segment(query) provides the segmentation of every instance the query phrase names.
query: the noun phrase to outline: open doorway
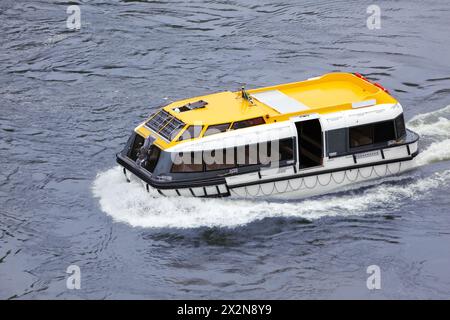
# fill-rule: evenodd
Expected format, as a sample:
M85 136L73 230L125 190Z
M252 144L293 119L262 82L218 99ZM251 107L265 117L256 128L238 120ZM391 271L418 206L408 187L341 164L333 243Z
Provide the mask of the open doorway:
M300 170L301 169L322 165L323 161L323 139L321 127L319 119L314 119L312 120L300 121L295 123L297 131L298 137L299 163Z

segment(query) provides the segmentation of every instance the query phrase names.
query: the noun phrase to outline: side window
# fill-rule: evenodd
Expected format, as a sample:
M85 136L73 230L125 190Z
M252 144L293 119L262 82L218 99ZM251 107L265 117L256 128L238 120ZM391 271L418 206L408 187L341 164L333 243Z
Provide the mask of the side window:
M207 136L223 132L227 131L230 126L230 123L226 123L224 124L212 125L207 128L204 134L204 136Z
M258 143L258 149L259 159L258 159L260 164L265 165L270 163L271 161L271 141L265 141L267 142L262 142Z
M241 146L236 148L237 158L237 162L238 166L245 166L254 165L258 164L258 145L256 144L251 144L253 145L249 145Z
M224 161L227 166L227 168L233 168L237 167L236 160L236 148L233 147L225 149L224 160Z
M148 171L153 172L156 166L159 159L160 154L161 150L157 146L153 145L150 147L148 159L147 161L146 168Z
M264 165L268 164L273 161L275 162L282 161L288 161L294 159L294 138L285 138L285 139L263 142L258 144L259 149L258 152L259 154L258 163ZM274 153L272 156L272 151Z
M374 143L381 143L386 142L392 140L396 140L395 133L394 125L394 121L387 121L383 122L374 124Z
M288 139L283 139L279 141L279 151L280 155L279 160L282 161L292 160L294 158L293 139L291 138L286 138Z
M207 160L204 152L205 162L205 167L207 171L226 169L235 167L234 155L234 151L231 147L231 149L226 149L212 150L210 153L211 157L212 158ZM230 152L230 154L226 153Z
M237 162L238 166L244 166L248 165L249 160L248 155L249 150L248 149L248 145L244 146L240 146L236 148L236 154Z
M259 163L258 158L258 144L253 144L248 146L248 161L246 158L248 165L254 165Z
M201 132L203 128L203 126L199 125L190 125L182 134L179 138L178 141L182 141L199 137Z
M177 154L174 160L171 171L175 173L180 172L199 172L203 171L202 155L201 152L197 153L191 152L181 153Z
M129 154L129 158L130 158L134 161L136 161L137 157L141 147L143 146L145 139L141 136L139 134L135 134L135 135L132 147Z
M349 128L349 133L350 147L354 148L355 147L365 146L366 145L373 144L373 126L374 125L370 124L369 125L365 125L353 127Z
M257 118L249 119L245 120L236 122L234 122L231 129L239 129L254 126L262 124L265 124L265 122L263 118L261 117Z
M347 129L345 128L341 128L343 129L339 129L331 130L326 133L327 141L327 145L328 155L333 156L346 153L347 151Z
M401 114L395 119L395 123L397 134L397 139L399 139L405 136L406 135L406 131L403 114Z

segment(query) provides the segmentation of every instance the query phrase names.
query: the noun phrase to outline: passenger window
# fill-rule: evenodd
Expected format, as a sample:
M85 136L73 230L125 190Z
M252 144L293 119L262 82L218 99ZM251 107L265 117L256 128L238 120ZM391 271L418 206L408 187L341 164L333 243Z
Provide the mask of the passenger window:
M141 136L139 134L135 134L135 135L132 147L130 151L130 153L129 157L134 161L136 161L141 147L143 146L145 139Z
M256 144L251 144L253 145L249 145L247 149L248 149L248 160L246 159L248 164L250 165L254 165L259 163L258 160L258 145Z
M232 128L233 129L239 129L254 126L262 124L265 124L264 118L260 117L259 118L249 119L241 121L235 122L233 123Z
M207 128L204 134L204 136L207 136L223 132L227 131L230 126L230 123L226 123L224 124L212 125Z
M279 161L283 161L292 160L294 156L293 145L293 139L291 138L286 138L288 139L283 139L279 141L279 152L280 156L279 157Z
M238 166L246 166L248 163L248 146L240 146L236 148L236 154L237 162Z
M199 125L190 125L182 134L179 138L178 141L182 141L191 139L199 137L203 128L203 126Z
M210 153L210 158L208 154L208 159L206 159L205 152L204 153L205 167L207 171L226 169L235 167L234 156L234 150L232 149L221 149L217 150L213 150L209 152L208 150L208 153ZM228 154L226 153L231 152L231 154L226 155Z
M224 161L227 166L227 168L230 167L230 168L237 167L236 160L236 149L233 147L225 149L224 160Z
M371 124L369 125L365 125L354 127L349 128L349 133L350 147L358 147L368 145L373 143L373 125Z
M146 166L146 168L148 171L153 172L156 166L159 159L160 153L161 151L157 146L153 145L151 146L150 147L149 154Z
M387 121L383 122L374 124L374 143L381 143L393 140L396 140L395 135L394 122L392 121Z
M346 127L341 129L337 129L328 131L326 135L327 139L327 146L328 154L331 156L335 156L341 154L343 154L347 152L347 139L346 137L347 131Z
M258 163L264 165L265 165L271 162L285 161L294 160L294 144L292 138L284 138L286 139L277 140L259 143L259 154ZM275 153L272 158L272 152L276 152Z
M258 159L260 164L265 165L270 163L271 161L271 141L268 141L264 142L258 143L258 151L259 157Z
M254 165L258 164L258 148L257 144L253 144L251 145L241 146L236 148L237 156L237 163L239 166L243 166Z
M174 162L172 166L171 172L177 173L178 172L199 172L203 171L202 153L186 152L188 153L180 153L175 156Z
M399 139L405 136L406 135L406 131L403 114L401 114L395 119L395 123L397 134L397 139Z

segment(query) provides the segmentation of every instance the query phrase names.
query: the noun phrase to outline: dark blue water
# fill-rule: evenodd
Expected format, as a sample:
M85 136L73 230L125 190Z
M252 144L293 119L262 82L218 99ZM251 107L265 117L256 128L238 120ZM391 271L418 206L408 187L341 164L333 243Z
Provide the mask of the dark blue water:
M90 298L449 298L450 291L450 106L450 3L446 1L376 1L381 8L381 30L369 30L366 25L368 1L172 1L71 1L81 7L81 30L67 30L67 1L32 1L2 0L0 6L0 299ZM237 90L243 83L249 88L305 79L333 71L359 72L385 85L404 106L409 127L422 135L420 157L417 170L346 192L299 201L279 202L159 198L155 193L146 194L137 183L126 184L115 164L115 153L121 149L133 127L143 120L155 107L168 101L223 90ZM381 290L366 289L366 267L376 264L381 268ZM81 268L81 290L66 289L67 266L75 264Z

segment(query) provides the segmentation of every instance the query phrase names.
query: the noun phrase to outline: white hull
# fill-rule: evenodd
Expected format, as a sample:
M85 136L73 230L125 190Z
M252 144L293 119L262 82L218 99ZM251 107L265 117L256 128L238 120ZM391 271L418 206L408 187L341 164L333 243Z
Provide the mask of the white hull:
M241 199L260 199L264 200L275 199L286 199L293 200L336 192L343 191L359 184L373 180L400 174L415 168L415 159L410 160L370 166L354 169L343 170L297 178L288 178L283 180L270 182L263 182L244 186L234 187L226 184L222 184L215 186L192 188L167 189L157 191L164 196L207 197L221 196L227 194L230 198ZM132 174L128 173L131 179L136 179L141 181L144 187L148 189L153 188Z
M362 168L339 171L299 178L285 180L235 188L230 188L231 197L238 198L253 198L276 199L298 199L330 193L345 190L349 185L354 185L376 179L395 175L410 170L414 167L414 160L372 166Z

